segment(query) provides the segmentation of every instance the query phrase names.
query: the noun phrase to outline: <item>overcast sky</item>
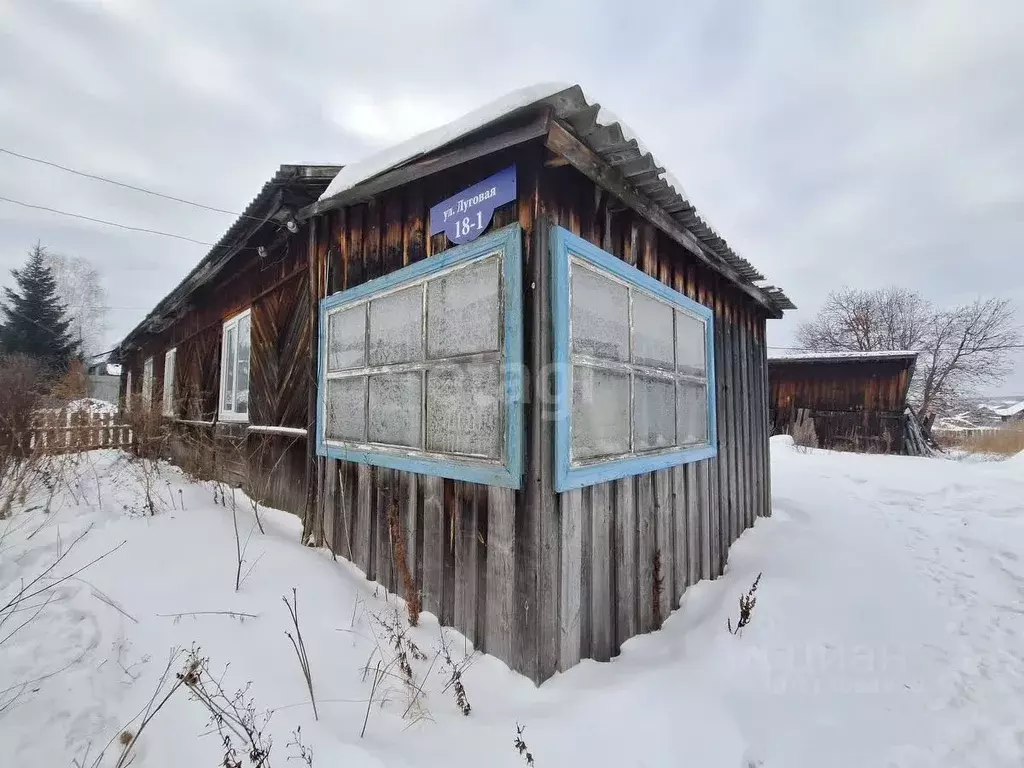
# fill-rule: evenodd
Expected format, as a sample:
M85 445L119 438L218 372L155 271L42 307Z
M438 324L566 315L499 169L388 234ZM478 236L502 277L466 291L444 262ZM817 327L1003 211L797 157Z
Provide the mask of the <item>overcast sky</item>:
M614 2L350 2L72 0L0 0L0 147L230 210L240 211L282 162L346 163L451 119L523 84L574 81L630 124L724 237L801 307L770 327L771 344L789 345L796 322L813 314L827 291L845 284L866 288L894 284L917 288L940 305L996 294L1014 299L1024 316L1024 47L1022 2L763 2ZM105 276L111 307L108 341L112 347L206 253L204 246L97 225L0 202L0 275L19 265L33 242L92 260ZM0 196L214 242L233 218L104 185L0 153ZM1001 391L1024 392L1023 355Z

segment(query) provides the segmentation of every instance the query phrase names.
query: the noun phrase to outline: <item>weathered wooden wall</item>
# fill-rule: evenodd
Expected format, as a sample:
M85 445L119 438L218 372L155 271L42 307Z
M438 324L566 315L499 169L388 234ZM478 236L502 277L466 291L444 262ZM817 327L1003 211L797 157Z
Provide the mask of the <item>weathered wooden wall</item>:
M332 550L349 559L392 592L408 596L400 568L395 564L392 531L402 531L411 589L421 596L423 610L436 614L442 623L457 627L478 646L518 667L512 655L513 645L527 643L525 627L516 627L513 620L514 568L511 558L517 523L528 517L523 492L321 458L317 468L324 533ZM509 150L382 194L372 202L350 206L326 216L319 230L316 249L323 260L321 282L329 293L344 290L451 248L443 233L432 238L426 235L429 206L515 161L519 163L519 202L497 208L491 226L496 229L518 220L525 233L524 257L531 260L530 236L532 232L541 149L537 145L526 153Z
M652 629L676 607L684 589L695 581L721 574L729 545L756 517L769 514L767 383L764 339L765 315L675 244L572 168L546 166L543 143L537 142L475 161L383 194L370 203L346 207L329 215L317 237L328 293L346 289L449 248L444 235L425 237L428 207L515 161L517 165L519 201L495 212L494 229L516 220L523 228L524 358L535 375L529 381L525 423L526 471L522 490L513 491L321 458L323 530L331 546L393 592L406 595L390 531L401 530L412 583L425 608L487 650L538 682L586 657L609 659L629 636ZM719 458L561 494L552 491L551 383L546 366L551 359L548 233L551 224L562 225L715 311Z
M677 606L684 590L697 580L721 575L731 543L758 517L770 515L765 316L747 297L702 266L680 246L569 167L546 170L541 215L714 310L718 457L557 495L554 529L541 538L556 534L557 553L548 553L546 568L556 567L558 608L541 606L541 672L551 673L554 640L550 640L552 616L557 616L557 669L567 669L582 658L609 659L631 635L652 630Z
M200 441L211 441L215 452L211 457L212 477L242 488L265 504L301 515L305 507L307 469L306 436L292 434L278 435L249 432L248 425L306 429L308 423L307 400L312 384L308 364L310 357L309 293L306 234L302 232L280 243L263 259L256 257L256 243L239 253L236 267L224 271L223 276L191 297L189 309L162 333L148 337L123 363L122 381L131 370L134 396L141 395L143 362L152 355L154 363L153 408L162 409L165 352L177 347L175 378L180 420L172 423L173 437L168 449L178 463L185 463L185 456ZM217 423L222 323L245 309L251 309L251 344L248 424Z
M806 410L814 420L816 433L820 447L866 451L902 453L903 449L903 424L907 393L914 368L912 360L869 359L837 362L803 361L769 361L769 418L774 432L780 434L789 433L799 411Z

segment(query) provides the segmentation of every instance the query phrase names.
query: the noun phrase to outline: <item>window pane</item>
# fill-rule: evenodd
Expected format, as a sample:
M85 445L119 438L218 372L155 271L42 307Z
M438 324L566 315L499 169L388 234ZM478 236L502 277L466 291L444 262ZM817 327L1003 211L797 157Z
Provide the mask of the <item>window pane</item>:
M679 373L706 376L705 355L706 344L705 329L705 324L701 321L688 314L676 311L677 328L676 333L676 347Z
M490 458L500 458L502 437L500 426L502 380L498 363L441 366L427 371L427 449L433 451L486 456Z
M673 335L673 308L637 290L633 290L633 301L634 362L641 364L673 370L674 362Z
M327 371L333 371L365 366L365 342L366 304L350 309L329 315L328 329Z
M153 358L147 358L144 363L142 389L143 402L149 407L152 402L152 397L154 370Z
M573 394L571 429L572 433L571 439L573 459L583 459L605 455L625 453L629 450L630 417L629 412L629 375L595 368L573 366Z
M165 355L165 359L163 385L163 411L165 415L171 416L175 415L174 402L174 387L175 373L176 353L176 349L171 349Z
M364 441L366 433L366 391L367 381L365 376L338 379L331 379L326 382L326 422L324 434L327 439L358 441Z
M369 356L371 366L415 361L422 359L421 323L422 319L422 286L416 286L372 301L370 306Z
M634 445L636 451L646 451L675 445L676 420L675 407L675 387L673 381L637 376L634 383Z
M427 288L428 322L428 356L435 359L454 355L499 350L499 320L501 305L499 298L499 259L491 258L486 261L457 271L429 283Z
M369 377L369 441L395 445L421 447L421 372L395 374L382 374Z
M239 321L238 326L237 358L236 367L235 396L235 412L243 414L248 412L248 396L250 349L250 317L246 316Z
M705 385L680 381L678 388L679 395L678 420L678 430L680 445L705 443L708 439L707 420L707 389Z
M626 288L600 276L591 270L574 264L571 273L571 297L572 347L574 352L623 361L628 360L628 301Z
M233 411L234 397L235 346L236 328L232 327L225 331L222 379L222 409L226 411Z

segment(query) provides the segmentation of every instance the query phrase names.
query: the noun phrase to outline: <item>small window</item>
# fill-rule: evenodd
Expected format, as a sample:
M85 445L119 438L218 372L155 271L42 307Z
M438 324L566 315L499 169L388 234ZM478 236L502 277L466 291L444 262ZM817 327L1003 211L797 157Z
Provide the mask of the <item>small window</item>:
M562 491L711 457L716 454L714 390L713 312L562 228L553 228L554 287L552 292L555 335L555 373L557 398L555 490Z
M514 225L328 298L321 302L318 434L318 453L335 458L506 487L520 487L522 467L522 333L520 227Z
M246 421L248 417L248 398L249 380L251 311L247 310L233 317L224 323L222 337L221 374L219 409L219 418L224 421Z
M130 369L126 375L126 384L124 405L125 411L130 412L132 408L132 375Z
M162 393L163 403L162 411L163 415L170 417L176 417L176 408L174 387L175 377L176 348L172 348L165 353L165 359L163 377L163 389Z
M145 408L148 409L152 407L154 369L153 358L151 357L145 360L143 369L142 392L142 401Z

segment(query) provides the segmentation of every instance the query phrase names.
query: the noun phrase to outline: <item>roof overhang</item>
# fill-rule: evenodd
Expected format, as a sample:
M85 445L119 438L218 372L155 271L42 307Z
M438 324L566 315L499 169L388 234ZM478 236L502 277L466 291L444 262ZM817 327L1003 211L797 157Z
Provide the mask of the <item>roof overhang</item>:
M138 345L146 334L159 333L174 323L187 309L189 297L199 288L209 283L223 271L237 254L256 240L273 241L287 236L286 221L297 218L299 209L317 197L336 175L341 167L334 165L282 165L222 237L177 286L159 302L133 330L129 332L112 352L111 359L116 361L128 350Z
M782 317L782 312L796 307L778 287L759 284L766 278L736 252L698 214L675 181L624 124L596 103L589 103L580 85L538 87L517 92L486 106L449 125L436 129L344 169L319 200L298 213L303 219L369 199L389 189L520 143L543 137L548 148L615 195L710 268L759 303L771 317Z

